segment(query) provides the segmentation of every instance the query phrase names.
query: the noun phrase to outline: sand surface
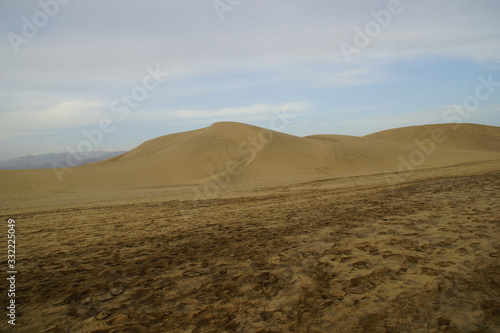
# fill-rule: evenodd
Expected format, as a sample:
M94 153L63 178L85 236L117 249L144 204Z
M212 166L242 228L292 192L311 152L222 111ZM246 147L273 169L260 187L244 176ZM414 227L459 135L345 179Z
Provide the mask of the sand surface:
M410 172L397 172L398 157L416 150L407 137L426 139L436 127L376 133L373 138L327 135L299 138L277 134L242 171L210 191L207 199L196 195L217 182L208 180L214 165L236 159L234 143L256 133L254 128L245 126L230 132L224 123L215 135L211 128L156 139L121 157L74 170L67 182L55 183L50 170L27 172L0 172L3 186L0 217L16 219L17 241L17 324L14 329L1 321L0 332L368 332L500 332L500 161L495 139L498 128L477 127L465 128L464 135L453 137L423 165ZM193 140L203 134L204 143L217 147L204 157L206 164L188 165L177 176L186 182L171 182L171 175L162 176L158 168L169 153L196 146ZM317 168L322 156L330 156L340 163L328 171ZM140 170L137 178L127 179L134 168ZM0 293L0 304L7 304L6 292ZM292 164L305 154L311 157ZM192 164L200 161L189 154ZM141 169L145 162L152 167ZM225 151L220 145L232 146ZM454 146L457 140L463 149Z
M500 163L483 163L444 169L422 170L411 179L396 185L387 185L383 175L353 177L273 186L228 190L225 198L201 201L177 200L131 203L126 199L120 204L53 209L16 213L1 218L15 218L18 226L19 314L17 332L450 332L499 332L499 293Z

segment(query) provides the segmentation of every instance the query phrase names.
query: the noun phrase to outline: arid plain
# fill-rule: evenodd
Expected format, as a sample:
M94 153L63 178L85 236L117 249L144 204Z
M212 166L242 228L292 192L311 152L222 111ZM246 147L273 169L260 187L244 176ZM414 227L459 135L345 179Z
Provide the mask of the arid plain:
M154 139L121 156L73 169L0 171L2 219L16 219L17 291L17 323L14 329L1 322L2 331L46 332L500 332L500 127L466 124L430 125L396 129L361 137L334 135L320 135L301 138L238 123L217 123L207 128ZM2 292L0 303L7 304L6 294Z

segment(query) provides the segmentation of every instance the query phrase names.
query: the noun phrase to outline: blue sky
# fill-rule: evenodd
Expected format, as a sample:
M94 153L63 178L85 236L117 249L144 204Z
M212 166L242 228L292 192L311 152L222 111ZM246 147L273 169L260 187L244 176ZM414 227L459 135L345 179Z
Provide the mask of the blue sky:
M361 135L396 127L445 122L446 109L461 107L467 97L474 96L480 77L500 83L500 2L495 0L439 2L425 0L355 1L299 0L231 0L152 1L41 0L37 1L4 1L0 3L0 120L0 159L24 155L63 152L86 139L82 131L93 131L103 119L111 119L113 127L92 150L128 150L149 139L172 133L204 127L218 121L238 121L273 129L271 119L284 110L290 116L281 131L300 136L323 133ZM147 68L169 73L121 120L112 107L113 101L141 86L148 73ZM500 87L496 87L464 121L500 126ZM357 27L369 37L369 45L356 44ZM346 43L359 50L347 59L340 46ZM372 13L385 14L384 21L377 21Z

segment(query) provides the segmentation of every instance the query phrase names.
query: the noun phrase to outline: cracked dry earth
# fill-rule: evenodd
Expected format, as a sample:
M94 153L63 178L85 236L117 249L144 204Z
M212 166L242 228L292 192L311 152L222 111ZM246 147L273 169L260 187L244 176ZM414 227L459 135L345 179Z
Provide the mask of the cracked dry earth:
M340 189L329 186L329 181L304 183L299 187L276 187L272 194L252 193L244 197L208 200L202 202L178 201L50 210L16 214L18 242L18 332L500 332L500 249L499 238L500 216L500 171L470 176L428 179L394 186L353 186ZM7 302L2 292L2 305Z

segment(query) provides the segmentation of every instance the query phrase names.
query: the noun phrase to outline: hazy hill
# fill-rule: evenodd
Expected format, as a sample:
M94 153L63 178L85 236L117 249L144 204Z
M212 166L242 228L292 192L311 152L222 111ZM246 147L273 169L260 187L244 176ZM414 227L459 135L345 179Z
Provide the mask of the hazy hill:
M57 162L64 165L68 153L49 153L51 154L31 155L16 158L12 158L0 161L0 169L45 169L52 168L52 162ZM75 161L77 166L79 166L90 163L105 160L122 154L126 151L113 152L95 151L93 152L77 154L84 159L76 158L72 158L71 161ZM76 154L69 154L74 156Z

